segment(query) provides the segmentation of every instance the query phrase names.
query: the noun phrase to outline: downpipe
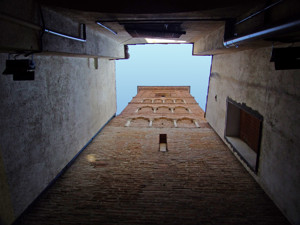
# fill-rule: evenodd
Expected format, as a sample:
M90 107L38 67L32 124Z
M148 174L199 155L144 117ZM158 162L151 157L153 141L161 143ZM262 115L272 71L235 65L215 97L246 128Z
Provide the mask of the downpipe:
M228 48L231 47L236 47L237 45L247 41L250 41L264 38L269 37L273 35L289 31L296 28L300 27L300 20L296 20L296 21L291 22L281 25L263 30L250 34L240 37L236 38L226 41L223 42L224 47Z

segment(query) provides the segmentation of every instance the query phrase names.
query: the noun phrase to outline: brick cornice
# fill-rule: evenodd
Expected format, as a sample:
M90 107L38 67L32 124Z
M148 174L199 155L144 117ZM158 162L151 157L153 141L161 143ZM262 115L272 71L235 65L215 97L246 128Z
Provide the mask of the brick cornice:
M159 91L170 90L174 91L177 90L184 91L188 91L190 94L190 86L138 86L137 88L137 92L141 91L142 90L148 90Z

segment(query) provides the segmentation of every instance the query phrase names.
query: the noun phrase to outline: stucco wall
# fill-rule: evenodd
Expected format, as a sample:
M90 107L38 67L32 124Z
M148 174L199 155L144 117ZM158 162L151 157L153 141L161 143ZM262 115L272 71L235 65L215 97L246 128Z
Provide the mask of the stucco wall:
M68 56L69 55L96 57L125 58L124 45L119 43L114 39L109 37L103 33L101 33L101 29L96 29L86 23L86 42L81 42L62 37L46 32L45 31L41 37L42 23L41 15L43 15L44 24L46 29L77 38L83 38L83 32L80 32L80 22L74 18L69 17L44 6L40 7L37 1L31 0L0 0L0 31L0 52L40 51L50 54L55 55L59 54Z
M252 173L253 177L257 180L292 223L296 224L300 224L300 172L300 154L299 150L300 142L300 132L299 128L300 114L300 81L299 70L287 70L275 71L273 62L270 64L271 48L260 48L262 49L250 50L232 54L216 55L213 57L212 68L210 78L206 116L207 120L224 141L224 136L226 109L226 98L229 97L239 103L244 103L249 107L259 112L264 118L262 132L262 140L258 175Z
M115 66L115 62L111 60L102 58L97 59L91 58L48 56L35 56L36 69L34 81L12 81L12 75L0 76L0 147L4 169L10 193L1 193L0 194L10 194L15 216L19 215L39 194L49 183L110 118L116 113ZM0 54L0 71L4 71L7 54ZM8 191L2 188L2 192Z

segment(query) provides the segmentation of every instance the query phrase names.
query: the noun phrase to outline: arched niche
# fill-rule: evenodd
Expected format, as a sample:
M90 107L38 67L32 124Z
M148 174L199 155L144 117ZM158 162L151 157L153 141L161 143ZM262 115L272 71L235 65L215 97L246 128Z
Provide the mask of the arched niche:
M163 103L163 100L161 99L154 99L154 103Z
M165 103L173 103L175 102L171 99L165 99Z
M178 119L177 122L177 127L186 128L196 128L196 126L193 119L189 118L181 118L183 119Z
M175 113L189 113L190 112L188 108L179 106L180 107L175 107L174 110Z
M135 118L131 119L130 126L133 127L148 127L149 125L150 120L148 118L142 117L137 117L139 118Z
M175 103L184 103L184 100L182 99L175 99Z
M167 128L172 128L174 127L174 123L172 119L167 118L163 117L159 118L157 118L153 120L152 127L158 127L156 128L160 127Z
M144 98L143 103L152 103L152 99L145 99Z
M153 113L153 108L150 106L142 106L144 107L140 107L138 111L138 113Z
M156 113L171 113L171 109L169 107L165 106L159 106L161 107L157 107Z

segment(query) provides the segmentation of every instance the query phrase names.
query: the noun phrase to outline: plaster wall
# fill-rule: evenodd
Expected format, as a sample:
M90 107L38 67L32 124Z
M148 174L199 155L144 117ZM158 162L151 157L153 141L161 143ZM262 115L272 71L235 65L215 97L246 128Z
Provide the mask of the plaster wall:
M36 1L30 0L19 1L19 0L4 0L0 2L0 28L2 32L0 34L0 52L41 51L44 53L55 55L59 54L67 56L71 55L75 56L97 57L120 58L124 58L124 45L120 44L115 40L100 32L102 29L94 29L91 25L86 25L86 42L81 42L58 36L45 32L42 33L42 25L44 25L46 29L71 36L73 37L82 38L83 34L80 31L80 21L62 14L44 6L40 8Z
M215 54L221 52L223 52L224 47L223 44L224 37L225 25L220 25L220 27L215 29L215 30L208 34L202 37L194 43L193 50L193 55L208 55Z
M270 64L271 48L259 48L261 49L249 50L231 54L217 55L213 57L212 67L210 77L208 97L206 113L206 119L223 140L230 148L230 145L225 141L224 136L226 113L226 98L229 97L239 103L244 103L249 107L259 112L264 118L263 123L261 149L260 153L259 170L257 175L248 170L287 217L294 224L300 224L300 173L300 154L299 150L300 142L300 133L299 129L300 113L300 83L299 70L285 70L275 71L273 62Z
M35 81L12 81L12 75L0 76L0 147L3 164L0 168L1 182L5 182L7 186L1 185L1 195L11 196L11 204L16 218L43 190L84 146L95 134L116 112L115 65L114 61L103 58L87 58L52 56L35 56L34 60L36 64ZM4 71L7 54L0 54L0 71ZM6 177L6 181L2 177Z
M115 40L101 33L101 29L97 30L86 24L86 42L80 42L61 37L51 34L45 32L43 36L44 53L48 52L50 54L56 53L65 54L70 54L82 56L98 56L112 58L124 58L124 45L119 43ZM48 29L56 31L70 35L75 37L79 37L79 29L80 23L70 18L48 8L44 7L43 10L44 18L46 26Z

